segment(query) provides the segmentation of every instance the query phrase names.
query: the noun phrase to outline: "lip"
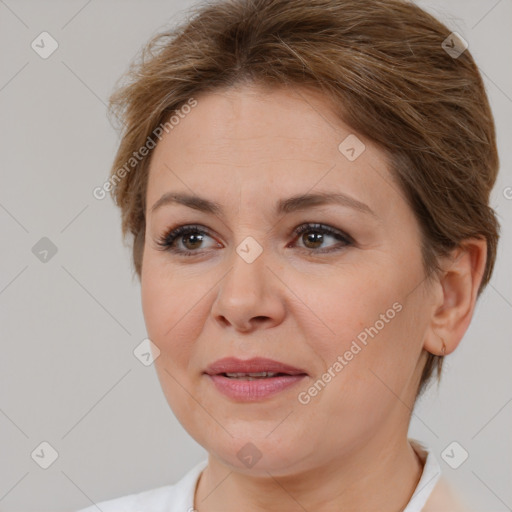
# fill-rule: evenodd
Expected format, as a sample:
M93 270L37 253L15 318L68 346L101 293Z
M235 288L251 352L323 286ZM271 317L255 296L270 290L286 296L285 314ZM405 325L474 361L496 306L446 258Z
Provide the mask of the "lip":
M246 361L231 357L214 361L205 372L206 376L212 381L218 391L235 401L246 402L259 401L268 398L286 390L300 382L309 375L303 370L281 362L265 358L253 358ZM229 378L223 373L255 373L264 372L281 373L285 375L251 380Z
M259 357L243 360L233 357L228 357L218 360L208 366L205 372L210 375L216 375L224 373L252 373L263 372L284 373L290 375L308 374L305 370L271 359Z

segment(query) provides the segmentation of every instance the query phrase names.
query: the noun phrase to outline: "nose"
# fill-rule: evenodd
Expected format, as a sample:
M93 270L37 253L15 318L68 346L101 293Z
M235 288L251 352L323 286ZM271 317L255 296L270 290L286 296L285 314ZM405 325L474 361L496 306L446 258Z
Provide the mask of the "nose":
M246 260L234 250L230 268L223 279L221 279L217 292L217 296L212 307L213 318L224 328L231 328L237 331L246 333L256 329L269 328L277 325L282 322L285 315L285 292L283 284L276 276L278 269L272 268L272 263L265 250L254 261Z

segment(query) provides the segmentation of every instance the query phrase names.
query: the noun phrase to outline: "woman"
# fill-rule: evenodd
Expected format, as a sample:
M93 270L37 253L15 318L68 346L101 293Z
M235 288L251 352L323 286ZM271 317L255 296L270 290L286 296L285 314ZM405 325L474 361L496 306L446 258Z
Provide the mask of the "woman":
M124 123L123 135L107 186L122 212L123 235L132 233L134 269L141 283L143 311L157 372L167 401L182 425L210 455L175 484L98 503L100 510L167 511L443 511L467 510L446 485L433 452L406 434L415 400L441 368L443 358L457 348L471 321L477 299L492 275L500 227L488 201L498 170L494 123L480 74L463 40L413 3L397 0L236 0L204 4L176 30L155 36L132 71L131 80L112 95L112 110Z

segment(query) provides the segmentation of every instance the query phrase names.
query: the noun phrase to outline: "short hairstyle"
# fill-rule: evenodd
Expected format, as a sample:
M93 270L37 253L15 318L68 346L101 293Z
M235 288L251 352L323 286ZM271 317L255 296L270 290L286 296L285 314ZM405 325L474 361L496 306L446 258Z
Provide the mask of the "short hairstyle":
M111 171L112 197L121 210L123 238L133 234L133 268L140 280L144 244L147 181L152 151L144 158L133 159L133 155L144 146L154 148L161 136L158 127L173 128L170 117L197 95L247 84L266 86L311 87L323 93L340 119L355 131L375 142L387 157L391 173L420 224L423 263L427 280L441 270L438 258L463 245L464 239L471 237L484 238L487 243L487 259L477 298L490 280L495 262L500 226L488 200L499 168L494 121L481 75L468 49L456 56L444 50L451 31L445 25L413 3L405 0L223 0L195 5L189 16L174 27L152 37L116 88L110 98L109 113L122 122L122 137ZM422 392L436 369L439 380L443 358L429 353L419 383L417 395Z

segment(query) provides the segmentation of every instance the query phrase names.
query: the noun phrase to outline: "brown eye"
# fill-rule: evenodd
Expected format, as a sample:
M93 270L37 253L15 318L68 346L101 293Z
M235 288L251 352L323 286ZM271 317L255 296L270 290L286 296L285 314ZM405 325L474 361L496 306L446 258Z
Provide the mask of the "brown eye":
M186 234L181 237L181 239L186 249L197 249L201 244L203 240L203 235L201 234L196 234L192 233L190 234ZM188 241L190 245L187 244L187 240Z
M312 249L317 249L323 243L323 239L324 235L318 233L312 234L311 230L310 232L302 233L302 240L307 248Z
M180 226L177 228L170 231L157 241L157 244L160 250L172 252L185 255L190 255L199 254L201 249L207 249L202 245L206 238L212 238L207 232L206 230L199 226L189 225L187 226ZM180 248L180 243L184 247ZM217 243L217 247L221 246Z
M295 229L295 233L302 242L305 249L314 252L322 253L340 249L340 242L341 244L341 248L352 245L354 243L351 237L340 231L325 225L319 224L304 224ZM339 243L327 248L322 248L322 244L329 238L332 238L338 241Z
M204 254L206 249L217 248L221 248L223 244L217 243L204 227L196 225L184 225L176 228L168 232L156 241L159 250L170 252L178 255L189 256ZM312 253L325 253L344 249L349 246L354 245L353 239L348 235L338 230L322 224L310 224L302 225L295 229L294 232L303 245L299 245L299 249L303 249ZM330 238L339 242L327 247L321 247ZM209 247L205 247L204 243L207 238L213 239L215 243Z

